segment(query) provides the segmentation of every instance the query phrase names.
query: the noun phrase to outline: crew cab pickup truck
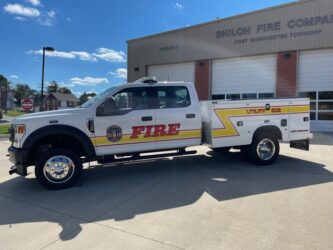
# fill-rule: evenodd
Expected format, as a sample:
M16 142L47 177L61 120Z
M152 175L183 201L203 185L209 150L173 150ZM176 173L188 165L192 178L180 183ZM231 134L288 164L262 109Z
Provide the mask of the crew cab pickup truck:
M12 144L9 150L9 160L15 164L8 172L26 176L28 166L35 166L35 175L41 185L50 189L68 188L80 177L83 163L94 161L102 163L135 160L145 157L156 157L156 152L174 151L165 155L183 155L193 153L185 148L204 144L218 152L228 151L232 147L241 150L250 161L259 165L273 164L279 153L279 141L289 142L292 147L308 150L310 134L309 129L309 99L274 99L199 101L194 85L186 82L157 82L151 79L143 79L136 82L110 88L95 96L79 107L72 109L42 112L20 116L12 121L11 138ZM154 152L153 156L149 156L148 152Z

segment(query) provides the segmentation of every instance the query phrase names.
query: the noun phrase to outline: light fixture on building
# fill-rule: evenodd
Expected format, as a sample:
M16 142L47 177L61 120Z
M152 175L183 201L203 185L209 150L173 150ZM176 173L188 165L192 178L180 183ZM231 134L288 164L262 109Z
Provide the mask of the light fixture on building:
M289 60L292 56L292 54L288 52L289 53L284 53L283 57L285 58L283 59Z

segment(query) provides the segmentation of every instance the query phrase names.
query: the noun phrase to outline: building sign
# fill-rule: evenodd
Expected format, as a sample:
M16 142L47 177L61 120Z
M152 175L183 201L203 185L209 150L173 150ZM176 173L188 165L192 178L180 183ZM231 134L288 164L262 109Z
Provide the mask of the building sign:
M33 100L33 99L28 98L24 98L22 99L21 100L21 106L24 111L32 111L33 109L33 105L34 107L33 102L34 104Z
M325 15L293 19L287 20L286 24L281 21L275 21L266 23L262 23L255 26L244 26L240 27L221 30L216 31L215 35L216 39L235 38L233 42L235 44L242 44L259 42L264 41L276 40L299 37L308 36L320 35L322 31L321 27L325 25L333 25L333 14L329 15ZM275 32L279 34L270 35L269 32ZM299 31L303 28L307 28L307 31ZM313 28L310 31L309 28Z
M179 46L177 45L171 45L173 46L168 46L160 47L159 50L161 52L163 52L175 50L179 50Z

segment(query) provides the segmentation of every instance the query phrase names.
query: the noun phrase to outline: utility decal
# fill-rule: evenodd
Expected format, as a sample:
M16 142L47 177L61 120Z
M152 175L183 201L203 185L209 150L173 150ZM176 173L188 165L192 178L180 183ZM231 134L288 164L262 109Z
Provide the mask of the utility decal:
M213 138L240 136L238 132L230 118L237 117L259 116L280 115L288 114L305 113L309 113L309 108L308 104L303 106L288 106L270 107L268 110L264 107L256 107L250 108L246 107L226 109L215 109L214 111L221 123L225 127L213 129L212 134Z

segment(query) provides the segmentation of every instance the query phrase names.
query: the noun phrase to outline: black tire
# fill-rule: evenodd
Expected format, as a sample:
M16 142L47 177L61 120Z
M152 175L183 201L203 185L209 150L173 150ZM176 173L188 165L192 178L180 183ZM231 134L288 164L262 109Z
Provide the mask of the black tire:
M59 189L63 189L71 187L79 178L81 174L82 170L82 163L78 155L70 150L69 149L55 148L48 151L44 153L38 158L35 168L35 172L36 178L41 185L45 188L55 190ZM50 168L46 168L46 165L49 160ZM50 165L52 163L58 163L58 165ZM59 168L54 171L55 167L59 167ZM64 178L59 178L65 174ZM56 178L52 177L56 175ZM54 167L53 169L50 167ZM63 169L66 168L66 170Z
M231 147L222 147L220 148L212 148L213 151L219 153L228 153L230 151Z
M249 160L255 164L258 165L262 166L269 165L275 162L279 154L279 150L280 150L278 139L273 135L268 133L263 133L255 136L251 145L248 147L244 149L244 153ZM261 146L261 151L260 148L260 144Z

